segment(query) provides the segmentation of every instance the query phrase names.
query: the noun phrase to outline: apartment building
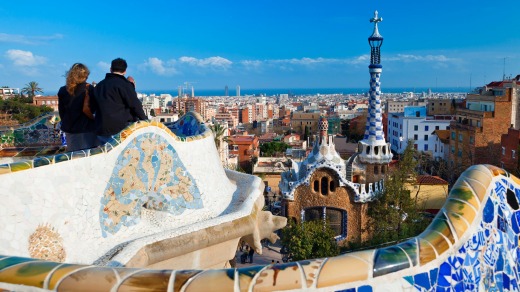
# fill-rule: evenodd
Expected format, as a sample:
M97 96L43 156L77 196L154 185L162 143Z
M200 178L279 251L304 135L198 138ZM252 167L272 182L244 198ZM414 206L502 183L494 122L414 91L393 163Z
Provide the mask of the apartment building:
M55 96L34 96L33 99L33 105L40 106L44 106L44 105L51 108L55 111L58 111L58 97L57 95Z
M305 127L309 127L309 133L318 133L318 124L321 113L317 113L294 112L293 111L291 119L291 125L293 130L297 133L303 135L305 132Z
M509 128L507 134L502 134L501 140L500 167L504 168L510 172L516 175L520 175L519 168L520 132L520 130L512 128Z
M433 155L434 149L435 151L436 140L433 136L433 132L437 130L446 130L450 125L451 116L426 116L426 106L407 106L402 113L390 113L388 117L388 124L387 137L388 141L391 145L391 150L395 153L402 154L406 148L408 140L413 140L415 149L421 151L429 153Z
M448 99L429 99L426 106L427 110L427 116L442 115L454 115L455 113L455 104L454 100Z
M174 112L178 112L183 111L181 112L186 113L190 111L194 111L198 113L202 116L204 120L206 120L205 113L206 115L206 110L207 102L204 100L200 98L191 98L183 97L181 98L177 98L172 101L172 106L174 110Z
M471 165L487 163L496 165L500 165L501 151L501 142L502 134L506 134L511 124L512 100L512 88L486 88L478 94L468 94L466 100L466 104L465 108L457 108L456 113L455 120L450 123L450 158L449 165L454 168L459 169L465 169Z
M15 95L20 93L20 92L19 88L11 88L3 87L5 88L0 88L0 98L2 98L2 99L14 97Z
M238 164L243 168L245 168L252 163L253 157L259 157L260 153L259 140L255 135L233 135L228 138L228 142L229 152L230 155L236 155L238 158Z

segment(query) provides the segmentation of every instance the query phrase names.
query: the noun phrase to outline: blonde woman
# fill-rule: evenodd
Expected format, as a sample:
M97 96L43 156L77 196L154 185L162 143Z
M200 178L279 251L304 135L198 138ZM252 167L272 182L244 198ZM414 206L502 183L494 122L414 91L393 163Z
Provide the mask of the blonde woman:
M66 85L60 88L58 93L59 109L59 113L61 120L61 130L66 133L67 151L74 151L96 147L99 144L95 132L95 124L94 120L88 117L83 111L83 105L86 94L92 95L93 89L86 81L90 73L89 69L83 64L79 63L75 63L66 74Z

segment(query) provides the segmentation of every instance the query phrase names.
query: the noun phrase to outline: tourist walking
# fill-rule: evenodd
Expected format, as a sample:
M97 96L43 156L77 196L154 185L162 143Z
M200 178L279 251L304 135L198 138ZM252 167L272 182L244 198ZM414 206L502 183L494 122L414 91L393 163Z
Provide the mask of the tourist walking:
M249 263L253 263L253 256L255 252L253 247L250 247L248 255L249 255Z
M127 63L124 59L118 58L111 62L110 73L107 73L105 79L99 82L95 88L95 97L92 101L91 106L95 112L96 132L100 141L104 143L109 141L112 135L116 134L135 121L148 119L143 110L141 102L138 100L135 88L135 82L133 78L129 76L127 80L125 76L127 68Z
M85 98L91 93L93 88L86 82L89 76L90 72L87 66L81 63L75 63L68 71L66 75L66 85L60 88L58 92L58 108L61 121L61 129L65 134L65 138L67 147L67 151L74 151L96 147L99 143L95 131L95 123L92 116L87 116L83 110Z

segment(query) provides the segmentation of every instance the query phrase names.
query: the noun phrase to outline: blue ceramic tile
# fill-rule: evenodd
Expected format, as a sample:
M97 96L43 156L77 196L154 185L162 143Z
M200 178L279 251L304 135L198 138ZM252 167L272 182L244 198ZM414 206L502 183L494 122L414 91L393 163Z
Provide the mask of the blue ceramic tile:
M364 286L359 287L357 291L360 292L372 292L373 290L371 286L366 285Z
M421 273L416 275L415 274L414 279L415 285L420 286L420 287L425 289L428 290L431 288L430 281L428 273Z
M493 200L487 200L483 212L483 221L487 223L491 223L493 221L494 217L494 209L495 207L492 201Z

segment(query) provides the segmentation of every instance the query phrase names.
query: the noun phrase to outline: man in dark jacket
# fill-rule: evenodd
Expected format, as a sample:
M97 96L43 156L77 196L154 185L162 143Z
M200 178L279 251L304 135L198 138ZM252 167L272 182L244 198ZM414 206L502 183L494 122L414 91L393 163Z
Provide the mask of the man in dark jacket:
M118 58L112 61L110 69L111 73L107 73L105 79L99 82L94 89L94 98L92 102L95 113L96 132L101 142L107 142L111 136L118 133L122 130L130 123L140 120L144 120L148 119L143 110L141 102L138 99L135 90L135 85L132 78L127 79L124 75L126 74L127 64L124 59Z

